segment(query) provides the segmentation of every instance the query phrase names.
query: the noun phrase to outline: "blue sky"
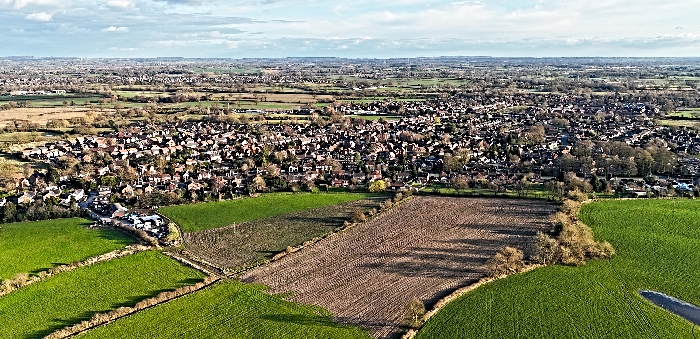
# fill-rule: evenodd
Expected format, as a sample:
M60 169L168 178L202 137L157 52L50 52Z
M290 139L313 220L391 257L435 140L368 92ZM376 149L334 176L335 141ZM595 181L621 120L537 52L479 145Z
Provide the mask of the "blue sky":
M347 2L319 0L236 0L228 1L206 0L0 0L0 55L68 56L91 57L151 57L164 56L241 58L246 57L325 56L350 57L404 57L458 55L529 56L700 56L700 1L696 0L516 0L439 1L409 0L359 1Z

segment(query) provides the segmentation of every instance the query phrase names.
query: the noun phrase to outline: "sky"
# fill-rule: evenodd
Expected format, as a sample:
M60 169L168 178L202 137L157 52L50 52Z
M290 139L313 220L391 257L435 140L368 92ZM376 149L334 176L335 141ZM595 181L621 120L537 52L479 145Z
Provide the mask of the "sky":
M371 58L454 56L550 57L601 56L630 57L635 56L700 57L700 0L510 0L444 1L409 0L338 1L322 0L91 0L0 0L0 56L141 57L208 57L221 58L322 56L327 57Z

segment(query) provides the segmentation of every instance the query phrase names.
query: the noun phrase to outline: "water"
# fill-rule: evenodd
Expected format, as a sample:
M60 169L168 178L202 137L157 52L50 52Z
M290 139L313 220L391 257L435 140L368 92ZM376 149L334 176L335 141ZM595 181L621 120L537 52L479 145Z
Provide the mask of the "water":
M640 295L649 301L697 325L700 326L700 307L691 304L681 300L659 292L651 291L640 291Z

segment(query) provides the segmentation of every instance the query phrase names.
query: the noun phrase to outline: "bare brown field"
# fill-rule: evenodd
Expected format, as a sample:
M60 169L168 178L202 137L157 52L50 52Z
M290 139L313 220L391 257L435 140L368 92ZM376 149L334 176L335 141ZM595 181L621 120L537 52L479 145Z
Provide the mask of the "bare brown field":
M550 227L549 216L554 212L555 206L541 201L507 199L432 197L417 197L383 213L370 221L334 235L310 247L247 273L241 277L241 281L268 285L271 293L292 293L290 299L298 303L319 305L333 312L338 322L365 327L375 338L396 338L405 330L402 325L407 314L406 307L412 298L417 297L429 307L456 289L474 283L485 275L487 261L503 246L515 246L530 254L536 232Z
M5 126L10 121L15 119L26 120L43 125L52 119L67 119L84 116L91 109L83 107L62 107L40 108L36 108L22 108L0 111L0 126Z

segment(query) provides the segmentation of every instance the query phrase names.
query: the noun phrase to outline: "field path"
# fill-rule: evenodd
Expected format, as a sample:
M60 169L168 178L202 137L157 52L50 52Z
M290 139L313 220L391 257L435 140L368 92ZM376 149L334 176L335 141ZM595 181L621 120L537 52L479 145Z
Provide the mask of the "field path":
M441 197L416 197L388 211L365 223L335 235L297 253L247 273L240 278L244 281L264 284L270 287L270 293L294 292L290 300L305 304L315 304L328 309L335 314L338 322L366 327L372 336L379 338L394 338L404 331L401 324L406 315L406 307L412 298L419 297L429 308L442 297L483 277L487 260L500 248L507 245L516 246L528 253L537 231L549 227L548 218L554 210L554 206L543 202L527 200Z

